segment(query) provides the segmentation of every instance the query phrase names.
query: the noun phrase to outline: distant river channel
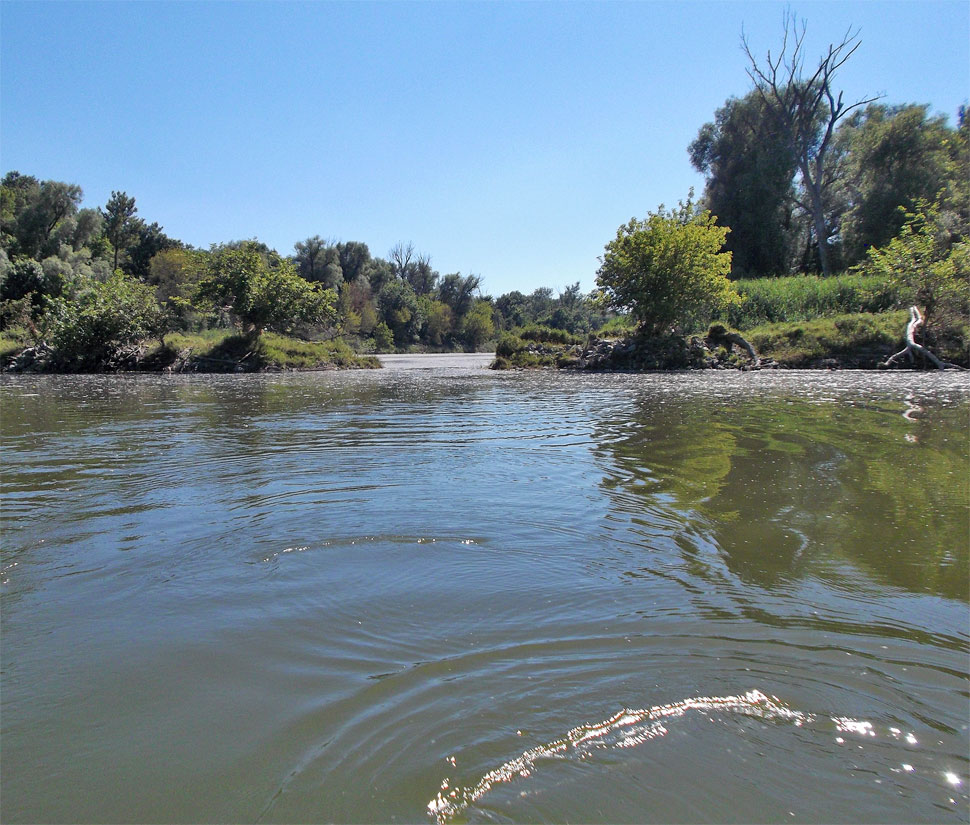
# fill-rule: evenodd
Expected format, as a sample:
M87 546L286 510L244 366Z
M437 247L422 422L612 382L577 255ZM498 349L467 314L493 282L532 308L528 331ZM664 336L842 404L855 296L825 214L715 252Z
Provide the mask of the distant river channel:
M592 375L487 371L487 358L389 359L386 370L218 376L5 376L0 379L3 493L0 604L0 817L4 823L481 823L967 822L970 817L970 379L967 373L796 372Z

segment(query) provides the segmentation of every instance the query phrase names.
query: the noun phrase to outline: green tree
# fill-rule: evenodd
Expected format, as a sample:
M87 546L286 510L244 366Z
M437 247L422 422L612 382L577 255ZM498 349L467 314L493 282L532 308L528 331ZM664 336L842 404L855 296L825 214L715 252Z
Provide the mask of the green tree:
M970 232L965 224L954 226L938 208L921 201L916 211L908 214L900 233L883 247L870 247L866 260L857 268L865 275L877 275L896 286L903 305L916 305L922 308L925 320L924 327L928 334L957 332L970 321Z
M616 310L629 311L643 331L655 335L662 334L674 327L686 327L693 323L704 322L717 311L739 300L727 276L731 265L731 252L721 252L729 228L716 226L716 218L707 211L698 211L689 199L675 210L666 211L662 205L644 220L633 219L619 228L615 239L606 245L597 276L597 284L606 303Z
M462 319L461 326L461 333L466 349L473 352L478 350L482 345L494 335L493 306L490 300L482 298L476 300L472 306Z
M295 244L295 254L294 259L299 273L305 280L323 285L336 290L345 279L345 275L342 268L339 252L339 247L327 241L317 235Z
M368 246L364 243L355 241L336 244L336 250L343 280L347 282L355 282L364 274L372 259Z
M400 346L405 346L418 340L420 331L424 323L424 318L418 298L409 284L401 280L394 280L385 284L378 296L378 306L381 317L393 333L395 343Z
M257 337L266 329L288 334L299 323L317 323L335 319L336 296L333 291L308 282L299 276L292 264L273 254L269 266L256 242L246 242L238 248L225 248L213 254L209 274L200 282L195 298L205 306L223 308L236 317L248 334Z
M191 302L201 280L207 274L209 253L202 251L175 247L161 250L151 258L148 275L146 282L155 288L156 298L165 309L174 323L181 329L188 329L195 318L195 314L191 306Z
M479 288L481 281L481 277L473 275L463 276L459 273L444 275L438 287L438 299L450 307L456 320L462 318L472 307L475 293Z
M129 197L125 192L112 191L111 195L102 212L104 235L111 244L113 251L113 268L118 269L120 256L137 237L143 223L140 218L136 217L137 208L133 197Z
M381 321L374 326L373 331L376 352L388 352L393 347L394 341L394 336L391 330L385 322Z
M871 105L863 112L857 112L840 127L838 139L846 144L852 205L842 224L842 234L848 261L859 261L871 246L883 246L898 234L906 221L906 213L912 212L919 201L934 201L946 187L952 174L953 160L951 148L957 136L942 117L929 117L927 105L899 106Z
M752 92L741 99L731 98L716 112L714 121L703 126L688 149L692 165L707 176L703 199L704 206L717 216L721 225L732 229L724 248L732 253L732 277L759 277L788 274L794 240L794 193L793 181L796 165L788 140L774 126L774 119L758 92Z
M156 222L149 224L140 221L136 232L129 245L127 252L127 260L122 268L126 273L143 281L149 279L152 259L159 253L165 250L177 248L181 246L180 242L169 237L164 233L161 226Z
M437 347L443 346L453 332L453 314L449 306L439 301L432 300L427 296L420 296L419 301L423 303L422 310L425 320L425 326L423 332L423 338L431 345Z
M72 244L76 241L77 217L83 193L79 186L52 180L39 182L34 177L21 175L17 172L10 172L4 178L0 188L0 224L3 246L12 257L24 256L38 260L57 254L62 243Z

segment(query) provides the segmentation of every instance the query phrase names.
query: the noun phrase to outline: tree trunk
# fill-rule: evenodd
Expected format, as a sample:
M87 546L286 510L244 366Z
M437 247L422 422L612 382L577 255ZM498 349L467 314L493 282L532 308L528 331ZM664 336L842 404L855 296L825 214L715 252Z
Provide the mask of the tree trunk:
M806 165L801 166L803 184L808 192L810 199L812 216L820 265L823 277L828 277L831 273L827 244L827 235L820 181L813 180Z

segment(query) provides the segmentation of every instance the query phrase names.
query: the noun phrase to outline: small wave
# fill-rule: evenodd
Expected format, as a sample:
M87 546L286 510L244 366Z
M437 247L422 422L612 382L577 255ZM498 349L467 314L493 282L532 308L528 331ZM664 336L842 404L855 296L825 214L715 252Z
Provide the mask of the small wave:
M499 786L532 776L541 760L589 759L594 751L633 748L646 742L666 736L671 722L690 713L711 714L736 714L771 722L782 722L797 728L810 728L824 735L832 735L836 745L846 745L845 735L858 739L873 739L901 743L911 754L920 744L914 732L895 727L880 728L868 721L846 716L823 716L793 709L777 698L754 689L743 694L714 697L696 697L647 709L623 709L604 721L578 726L559 739L530 749L483 775L474 785L454 786L449 778L445 778L438 793L427 803L427 814L439 825L445 825L462 817L465 811ZM907 761L891 769L894 774L923 772L950 789L961 787L966 780L950 768L940 773L938 767L928 766L920 771ZM449 763L456 764L454 757L449 757Z
M799 727L814 720L814 715L791 709L775 697L770 697L758 690L751 690L744 694L719 697L697 697L646 709L624 709L602 722L577 726L561 738L525 751L519 756L488 772L471 787L452 787L449 778L443 781L439 792L427 805L428 814L440 825L450 822L498 785L530 776L539 760L564 758L568 756L583 758L593 749L631 748L669 733L665 723L692 712L736 713L767 720L787 721Z

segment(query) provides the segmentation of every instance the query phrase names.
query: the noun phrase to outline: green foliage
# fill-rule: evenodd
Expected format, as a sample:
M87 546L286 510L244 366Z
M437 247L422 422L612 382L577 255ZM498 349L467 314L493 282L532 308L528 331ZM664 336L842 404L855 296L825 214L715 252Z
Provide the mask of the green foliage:
M268 333L261 337L257 354L264 364L290 369L311 369L325 367L354 368L370 368L380 365L372 356L357 356L347 344L339 339L323 342L311 342Z
M899 233L906 220L906 213L914 210L920 200L933 201L946 186L949 178L954 174L952 148L955 136L943 116L929 117L927 104L896 107L870 105L864 112L855 114L839 131L839 142L846 144L852 203L842 220L842 234L845 246L845 257L851 261L859 261L871 246L883 246Z
M83 191L79 186L51 180L40 182L36 178L9 171L0 185L0 242L11 257L22 256L38 260L57 254L62 244L68 244L77 250L94 229L89 209L78 213Z
M492 316L492 305L489 301L478 299L463 318L461 325L461 334L467 350L472 351L478 351L486 341L490 339L494 333L494 324Z
M54 351L56 361L62 368L73 371L99 369L109 365L121 350L146 338L159 336L164 333L166 319L155 298L154 289L116 271L106 281L88 280L78 285L75 294L48 299L42 325L44 340Z
M426 319L423 334L426 341L434 347L440 347L445 344L453 332L454 319L451 307L439 301L434 301L426 296L422 296L419 300L423 302L422 313Z
M517 336L523 340L547 343L570 344L580 343L585 340L584 336L576 335L564 330L537 324L529 324L515 331Z
M762 357L770 358L785 366L804 367L828 358L843 359L847 357L859 359L859 366L874 367L901 346L908 316L904 311L878 314L864 313L761 326L745 331L745 337Z
M394 342L399 346L406 346L417 341L425 320L422 314L422 307L414 290L407 282L400 280L392 280L384 285L379 293L377 302L380 314L388 328L392 331Z
M716 225L716 218L707 211L698 211L689 200L668 213L662 206L642 221L634 219L619 228L616 238L607 245L597 277L597 283L609 305L619 311L628 310L646 333L660 335L672 327L685 327L705 323L711 315L737 301L737 296L726 276L730 272L731 254L721 251L729 229Z
M618 315L605 323L598 328L595 333L596 336L602 338L624 337L632 334L635 330L635 323L633 319L630 315Z
M387 324L383 322L378 322L373 330L373 334L375 349L379 353L392 351L394 344L394 336Z
M474 275L463 276L459 273L451 273L443 277L438 287L438 299L450 307L455 318L460 319L472 309L475 292L479 289L481 278Z
M118 268L122 253L137 236L142 224L141 218L134 217L137 210L134 197L129 197L125 192L112 191L110 198L101 213L103 221L103 232L106 239L110 242L113 252L113 268Z
M497 342L495 352L498 357L506 358L510 358L517 352L525 348L526 345L521 337L508 332L503 332L500 336Z
M860 272L885 280L898 290L902 305L916 305L922 308L925 319L925 329L933 332L935 326L941 330L965 322L970 314L970 234L966 225L956 224L937 208L921 202L916 213L909 213L900 233L883 247L870 249L866 260L858 268Z
M198 314L190 304L209 266L209 258L208 253L196 250L189 250L181 248L167 248L152 256L146 281L155 288L157 299L166 310L175 329L188 330L198 319Z
M271 255L272 266L268 265L257 243L247 241L237 248L226 247L213 254L208 275L200 283L195 296L204 306L223 307L239 319L246 331L258 337L264 329L287 333L300 323L315 323L334 319L336 296L332 290L325 290L302 279L290 263Z
M715 114L715 121L702 126L697 137L688 149L692 165L707 176L703 202L718 218L719 223L732 229L724 248L732 253L732 278L765 276L787 271L795 238L793 224L795 157L784 133L775 128L775 121L760 94L754 90L741 99L731 98Z
M825 278L814 275L801 275L775 278L745 279L733 282L741 300L727 309L725 319L730 326L743 330L764 324L806 320L822 316L862 312L880 312L899 306L899 293L884 277L873 275L850 274Z

